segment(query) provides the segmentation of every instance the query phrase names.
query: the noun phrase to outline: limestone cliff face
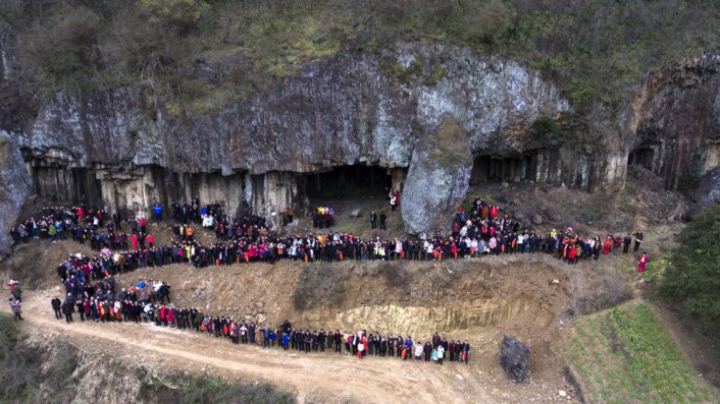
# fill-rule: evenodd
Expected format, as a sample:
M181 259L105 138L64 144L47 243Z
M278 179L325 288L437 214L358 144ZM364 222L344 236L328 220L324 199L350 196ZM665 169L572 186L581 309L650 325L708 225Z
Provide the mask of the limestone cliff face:
M457 120L448 118L439 125L436 134L431 134L416 144L410 168L401 201L402 215L407 231L414 234L420 234L432 231L446 232L452 220L453 209L465 196L468 188L473 162L465 131L461 123Z
M124 164L129 166L155 164L176 172L206 172L221 171L225 174L248 171L254 175L272 171L308 172L331 166L367 162L384 166L408 166L415 139L432 130L446 117L456 118L467 128L471 150L499 153L520 152L524 147L522 138L504 136L503 128L529 126L541 114L553 115L571 109L556 87L541 79L540 75L511 62L475 54L468 50L436 45L406 45L381 53L348 53L303 69L296 77L279 82L273 90L256 96L244 103L228 105L221 112L200 116L175 116L168 113L153 90L153 83L144 83L81 99L60 94L42 104L38 115L27 132L19 136L24 146L36 152L53 153L79 166ZM221 67L202 60L204 77L210 81Z
M625 147L628 152L628 163L642 165L665 177L667 189L679 189L689 180L698 180L701 176L720 165L720 73L720 53L707 53L697 57L680 61L652 74L640 92L636 95L633 105L633 112Z
M305 67L297 76L277 82L273 89L206 115L172 115L149 81L83 98L58 94L42 102L35 118L28 121L26 130L13 133L34 170L38 193L105 203L110 208L140 210L156 200L166 203L199 195L204 199L231 201L229 209L237 212L243 205L270 213L298 201L298 174L359 163L391 168L412 168L414 145L421 144L447 119L454 119L461 125L469 153L500 157L519 155L538 146L524 137L539 115L553 117L571 110L557 88L536 73L513 62L473 53L469 50L440 45L416 44L380 52L351 52ZM211 82L220 78L222 61L200 60L198 77ZM83 189L82 195L65 195L68 182L71 189ZM406 223L413 232L428 230L418 223Z
M666 177L668 188L676 188L683 174L700 161L699 175L719 164L720 106L718 56L708 55L676 64L653 74L616 121L593 123L600 133L594 144L579 145L539 132L537 123L565 119L575 112L558 87L539 73L513 62L451 46L424 43L402 44L387 50L349 50L305 67L294 76L277 81L272 88L205 114L193 114L168 104L152 79L80 98L60 93L33 103L0 104L0 129L6 130L26 161L36 195L61 201L85 201L128 213L146 210L156 199L165 205L197 196L206 201L225 201L228 212L249 209L270 215L288 206L304 203L305 175L339 166L362 164L388 168L394 186L402 190L401 201L406 229L419 234L439 226L466 192L468 182L490 180L548 182L589 189L617 189L623 185L628 163L645 165ZM455 122L461 136L453 139L468 152L439 165L431 157L440 157L431 150L444 122ZM201 81L222 84L228 58L196 60L196 78ZM21 78L13 69L13 57L0 45L2 57L1 89L4 93L20 87ZM431 198L421 191L429 187L439 193ZM14 173L23 168L22 161L12 161ZM15 200L25 199L20 191Z
M28 171L26 170L19 150L7 133L0 131L0 252L0 258L4 257L8 253L12 240L8 232L13 225L17 218L22 206L31 194L32 190L32 182Z

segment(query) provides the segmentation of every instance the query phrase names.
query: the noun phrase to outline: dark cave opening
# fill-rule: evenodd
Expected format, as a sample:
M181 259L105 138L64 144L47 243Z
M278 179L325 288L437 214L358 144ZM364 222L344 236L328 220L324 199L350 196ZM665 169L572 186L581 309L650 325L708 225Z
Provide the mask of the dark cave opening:
M537 161L537 152L530 152L520 156L511 158L503 158L485 155L477 156L474 160L470 181L470 185L477 185L486 182L512 182L517 181L532 180L536 177Z
M96 178L94 170L83 168L67 168L60 166L37 166L32 168L32 174L34 185L37 195L43 198L49 202L60 203L85 203L98 206L102 204L102 198L100 182Z
M654 148L647 146L643 146L635 149L628 155L628 166L640 166L645 168L649 170L653 170L653 166L655 154Z
M305 195L310 198L322 199L358 198L384 196L388 193L387 189L391 186L391 177L386 168L358 164L352 165L339 166L326 171L311 173L303 176L304 183L299 188L305 190Z

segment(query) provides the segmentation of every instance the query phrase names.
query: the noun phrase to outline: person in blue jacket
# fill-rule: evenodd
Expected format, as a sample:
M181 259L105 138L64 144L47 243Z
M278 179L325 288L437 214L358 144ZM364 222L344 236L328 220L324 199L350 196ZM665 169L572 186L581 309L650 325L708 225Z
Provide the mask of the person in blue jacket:
M155 222L158 223L162 222L162 212L163 210L161 205L156 201L153 208L153 211Z

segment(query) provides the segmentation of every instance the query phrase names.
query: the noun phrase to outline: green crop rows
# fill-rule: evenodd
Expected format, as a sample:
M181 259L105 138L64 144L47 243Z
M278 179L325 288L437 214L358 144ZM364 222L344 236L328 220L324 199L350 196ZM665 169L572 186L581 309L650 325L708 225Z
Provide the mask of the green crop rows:
M571 363L585 390L586 397L593 403L700 403L713 402L713 395L709 388L697 380L689 363L645 304L636 304L612 309L600 315L581 319L576 324L576 333L566 351L566 360Z

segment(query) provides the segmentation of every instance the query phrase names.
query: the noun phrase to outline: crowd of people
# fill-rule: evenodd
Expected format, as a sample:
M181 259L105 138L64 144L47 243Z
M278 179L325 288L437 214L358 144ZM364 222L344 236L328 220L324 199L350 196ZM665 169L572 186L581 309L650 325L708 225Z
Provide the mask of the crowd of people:
M617 254L620 250L627 254L634 240L634 252L638 251L644 237L641 231L619 235L608 234L602 238L600 236L584 238L570 226L561 232L555 229L544 235L522 227L519 221L506 214L501 219L498 207L477 196L473 202L469 214L465 211L462 205L458 206L452 225L449 248L438 253L454 258L482 255L493 255L540 252L550 254L571 264L576 264L579 260L592 258L596 260L602 255Z
M57 268L58 275L65 289L65 298L54 297L50 302L56 318L71 323L75 322L74 314L78 314L80 322L115 323L152 323L156 326L172 327L202 333L212 337L229 339L233 344L257 344L265 348L279 347L285 350L292 349L306 353L331 351L353 355L361 359L368 356L391 357L429 361L442 364L444 360L468 363L471 345L466 341L446 341L437 332L429 342L413 341L412 337L384 336L378 333L368 335L365 330L356 333L324 330L294 329L287 320L279 328L261 327L252 322L237 321L228 316L221 316L205 313L201 309L174 306L170 298L170 286L159 280L140 279L133 285L116 292L116 282L114 277L106 271L98 271L97 262L79 253L74 253ZM20 321L19 302L11 301L11 307Z
M332 351L339 354L353 355L360 359L370 356L395 358L438 363L442 364L444 360L468 364L470 349L468 341L445 341L437 332L429 342L414 341L410 336L406 337L390 335L384 336L379 333L369 334L364 330L355 333L335 331L294 329L287 320L277 328L261 327L253 322L235 320L231 317L214 315L197 308L177 307L170 302L170 287L161 281L140 279L136 284L115 294L115 279L109 276L101 280L85 283L77 269L90 262L79 253L70 257L75 273L71 269L63 279L67 294L64 299L55 296L50 302L56 318L72 324L75 320L73 316L77 312L80 322L113 323L152 323L156 326L169 327L207 335L211 337L228 339L235 344L255 344L265 348L280 348L284 350L296 350L304 353Z
M507 214L501 216L498 207L476 197L468 213L461 205L454 216L449 237L440 232L424 240L405 237L385 238L359 237L350 233L309 231L304 234L278 235L263 215L245 214L236 218L224 212L220 204L201 205L197 199L191 204L175 205L173 231L178 238L160 246L152 234L148 233L148 223L142 215L128 220L129 232L122 231L122 222L116 212L109 219L104 210L78 206L69 208L46 207L39 221L32 217L10 232L18 243L32 238L59 239L70 238L81 243L87 243L98 253L84 269L86 278L97 280L105 274L115 275L143 267L153 267L185 262L200 267L259 262L274 263L279 260L311 262L320 261L331 262L347 260L439 260L473 258L489 255L540 253L550 254L570 264L589 258L597 260L600 256L620 252L627 253L634 241L634 251L638 251L643 239L641 231L622 236L609 234L604 237L583 237L570 227L561 231L553 230L545 234L526 229L517 219ZM315 214L322 216L317 227L325 228L327 219L332 226L334 211L328 207L319 207ZM204 243L195 237L197 224L216 235L214 242ZM155 222L162 222L162 208L156 203L153 212ZM376 228L377 216L373 210L370 215L371 228ZM380 228L384 227L384 212L380 217Z
M66 289L64 299L55 298L52 305L57 317L72 323L76 311L82 320L103 322L128 321L153 321L159 325L167 325L230 338L235 342L254 342L259 332L263 346L277 345L287 349L298 349L308 352L331 346L337 351L343 346L351 355L398 356L405 358L455 358L470 351L466 342L428 342L420 347L407 338L358 333L348 333L286 329L269 330L221 316L209 316L194 308L177 308L170 305L170 287L157 280L141 280L133 287L116 294L114 276L143 267L154 267L174 263L191 263L197 267L289 260L305 262L356 260L439 260L473 258L489 255L540 253L550 254L570 264L608 254L628 253L631 247L637 252L643 240L642 232L584 238L571 228L544 234L525 229L517 219L507 214L501 215L497 206L476 197L467 213L463 206L458 206L448 237L439 232L425 240L406 238L362 238L349 233L310 231L303 235L277 235L263 215L245 214L236 218L225 213L220 204L201 205L197 198L190 204L173 205L174 223L172 227L177 239L165 245L157 245L154 236L148 233L148 221L141 215L126 221L130 231L123 232L123 222L117 212L109 217L104 210L80 205L72 207L45 207L39 220L32 217L10 231L16 243L37 239L61 240L70 239L87 244L98 253L94 258L75 253L57 267L57 273ZM313 216L314 227L323 229L334 226L334 211L328 207L319 207ZM195 238L195 227L199 225L215 235L215 241L206 245ZM162 207L156 203L152 209L153 221L159 225L164 222ZM20 320L20 299L12 298L9 305ZM643 272L650 258L644 252L638 262L638 271ZM373 210L370 215L371 228L376 229L378 217ZM292 211L285 210L282 219L292 221ZM385 215L383 211L380 216L380 228L384 229Z

